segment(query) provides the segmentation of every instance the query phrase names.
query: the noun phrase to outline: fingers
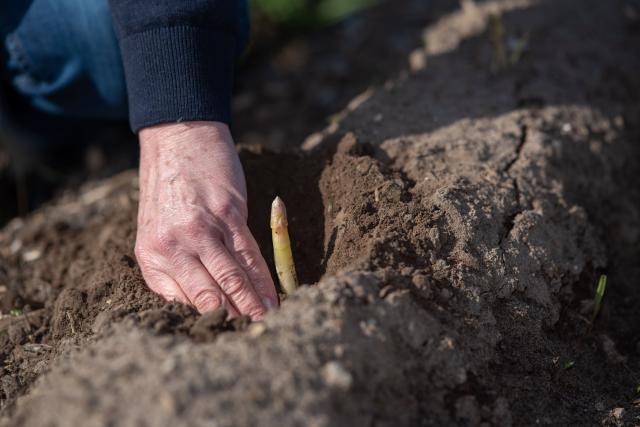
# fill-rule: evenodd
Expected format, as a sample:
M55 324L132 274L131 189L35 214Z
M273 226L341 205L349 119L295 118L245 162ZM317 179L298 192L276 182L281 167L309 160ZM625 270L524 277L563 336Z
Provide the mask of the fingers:
M248 226L244 225L238 232L227 246L231 254L244 270L247 274L256 292L267 309L277 307L278 303L278 298L274 283L270 272L257 243L250 232Z
M146 281L151 289L170 300L177 300L187 304L192 304L199 312L207 312L222 306L226 308L230 316L248 315L255 320L260 320L268 309L278 306L278 298L269 270L256 242L245 223L236 219L225 221L222 227L200 219L194 223L181 228L182 232L173 231L163 236L150 238L143 230L136 243L136 255Z
M212 242L213 245L207 253L201 255L202 262L212 277L226 296L237 309L240 313L248 315L255 320L261 319L264 315L267 308L256 292L247 274L242 267L228 252L221 242Z
M239 311L221 288L216 281L198 259L194 257L187 257L179 263L180 271L176 276L183 292L186 296L191 304L201 313L212 311L221 306L225 307L230 317L236 317L240 315Z
M168 301L176 301L185 304L189 304L190 302L180 288L180 287L176 281L166 274L157 270L145 271L143 270L143 276L149 288L153 291L161 296Z

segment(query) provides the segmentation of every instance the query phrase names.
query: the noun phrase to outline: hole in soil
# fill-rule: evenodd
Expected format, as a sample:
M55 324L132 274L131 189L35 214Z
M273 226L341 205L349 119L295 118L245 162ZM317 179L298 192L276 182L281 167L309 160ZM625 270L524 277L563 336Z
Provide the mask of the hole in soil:
M411 197L408 189L416 184L397 171L390 170L369 154L374 152L367 144L359 141L350 133L326 145L324 149L308 153L272 153L255 146L242 149L240 154L246 173L249 196L249 225L275 277L269 218L271 202L276 195L280 196L287 206L290 233L297 272L301 283L311 284L319 281L323 275L367 264L375 258L384 265L419 265L425 256L416 252L418 243L404 237L397 237L387 244L384 236L399 229L408 234L412 221L426 221L419 212L410 211Z
M275 153L267 151L260 147L242 147L240 154L247 180L249 207L249 226L260 247L274 278L277 277L275 272L269 222L269 215L272 201L276 195L281 196L287 207L289 228L297 271L300 283L307 284L317 283L325 271L324 258L324 207L319 187L319 179L326 162L319 156L311 156L294 153Z

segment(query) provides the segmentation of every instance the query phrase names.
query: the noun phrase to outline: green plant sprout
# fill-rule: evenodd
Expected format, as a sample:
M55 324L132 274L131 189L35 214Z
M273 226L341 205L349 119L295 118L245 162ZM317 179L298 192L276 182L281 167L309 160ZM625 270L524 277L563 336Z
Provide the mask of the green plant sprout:
M505 68L508 64L505 43L505 32L501 16L498 14L492 14L489 18L489 28L492 47L492 60L491 65L492 71L496 72Z
M514 65L518 63L528 45L528 34L515 38L511 38L506 42L510 52L509 57L509 65Z
M568 370L574 367L575 365L575 361L573 360L569 360L571 361L567 361L564 365L564 369L567 370Z
M319 27L333 24L345 18L353 13L376 4L379 0L252 0L252 5L251 9L257 16L264 17L272 21L290 28L300 28Z
M598 315L601 308L602 302L606 288L607 282L607 276L603 274L600 276L597 287L595 297L594 296L593 312L591 321L592 325Z
M498 72L506 69L510 66L516 65L519 61L527 48L529 41L529 34L525 33L520 35L509 35L505 29L502 18L500 14L492 14L489 18L489 35L492 47L491 56L491 72Z

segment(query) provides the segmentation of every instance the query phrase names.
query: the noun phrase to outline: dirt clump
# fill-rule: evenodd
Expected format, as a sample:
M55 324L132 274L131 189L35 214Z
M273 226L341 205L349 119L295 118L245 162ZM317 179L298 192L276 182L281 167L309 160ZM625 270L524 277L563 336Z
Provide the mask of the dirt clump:
M146 289L132 254L135 225L137 185L134 171L94 184L10 225L0 235L3 313L12 308L22 309L0 332L0 394L5 425L64 425L82 418L84 425L274 425L631 425L639 414L635 392L640 378L637 264L640 234L639 57L630 53L640 37L623 8L593 1L557 1L468 2L425 28L422 38L427 66L358 97L330 126L307 141L302 151L277 153L255 146L241 148L250 194L250 226L271 265L267 209L276 193L287 202L297 264L304 286L260 323L250 324L244 319L228 322L221 311L199 316L191 308L162 302ZM491 46L486 29L490 14L501 13L507 34L527 37L527 51L517 63L496 74L490 70ZM589 322L589 305L600 273L610 275L604 306L595 325Z

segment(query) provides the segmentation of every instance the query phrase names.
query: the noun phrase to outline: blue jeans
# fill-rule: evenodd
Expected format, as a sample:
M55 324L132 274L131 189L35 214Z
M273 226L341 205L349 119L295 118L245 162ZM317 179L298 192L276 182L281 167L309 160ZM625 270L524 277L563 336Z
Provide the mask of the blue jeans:
M117 41L113 28L107 0L0 0L0 30L5 50L0 67L18 93L25 97L33 107L48 113L76 118L126 119L127 115L126 85ZM238 15L240 28L241 46L245 46L248 39L249 21L247 0L241 0Z

